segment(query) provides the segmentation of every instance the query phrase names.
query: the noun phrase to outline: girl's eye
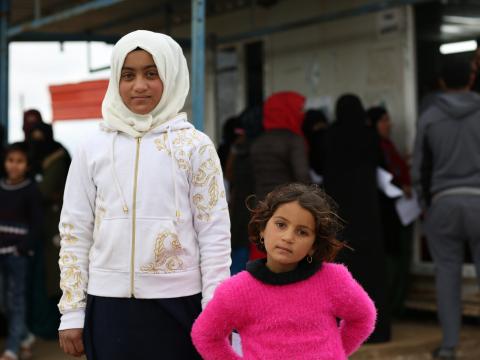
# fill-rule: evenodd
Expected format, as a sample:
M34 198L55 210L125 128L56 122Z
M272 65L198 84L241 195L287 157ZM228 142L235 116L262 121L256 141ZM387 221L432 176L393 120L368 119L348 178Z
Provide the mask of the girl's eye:
M147 72L147 78L148 78L152 79L158 77L158 72L154 71L151 71Z
M276 228L283 229L285 226L285 224L281 222L278 222L274 224L278 227Z
M124 80L129 80L133 79L134 75L131 73L122 73L121 75L121 79Z
M303 230L299 230L298 233L300 236L308 236L309 234L307 231Z

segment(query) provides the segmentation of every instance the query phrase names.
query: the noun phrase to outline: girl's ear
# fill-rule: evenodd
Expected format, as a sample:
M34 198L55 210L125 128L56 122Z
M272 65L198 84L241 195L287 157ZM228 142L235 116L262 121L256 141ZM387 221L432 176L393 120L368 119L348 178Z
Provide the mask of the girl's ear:
M263 238L264 236L264 231L263 230L259 232L260 238Z

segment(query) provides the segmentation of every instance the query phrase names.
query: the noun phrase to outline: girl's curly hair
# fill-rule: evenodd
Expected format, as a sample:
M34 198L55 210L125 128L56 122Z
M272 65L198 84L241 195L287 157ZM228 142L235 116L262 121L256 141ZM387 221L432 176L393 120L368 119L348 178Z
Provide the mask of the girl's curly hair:
M325 192L315 185L306 185L298 183L293 183L284 185L278 187L268 194L264 200L259 202L254 209L250 209L252 216L248 226L249 240L261 251L266 253L266 249L260 238L260 232L264 230L269 220L281 205L292 202L297 202L303 208L311 213L315 220L316 232L316 236L314 244L315 248L315 252L312 257L315 262L329 261L333 261L338 253L345 245L342 241L337 240L336 235L342 228L342 223L336 212L337 207L333 200L325 194Z

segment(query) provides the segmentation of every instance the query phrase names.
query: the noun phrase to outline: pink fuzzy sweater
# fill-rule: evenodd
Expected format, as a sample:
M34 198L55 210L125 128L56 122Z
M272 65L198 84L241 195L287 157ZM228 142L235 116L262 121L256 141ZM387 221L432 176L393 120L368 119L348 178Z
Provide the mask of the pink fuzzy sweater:
M243 359L265 359L280 360L286 359L337 360L345 359L359 347L373 331L376 317L376 311L373 303L367 294L353 278L345 266L331 263L324 263L320 270L306 280L284 285L271 285L261 282L245 271L232 277L218 287L213 298L194 324L192 334L194 345L205 360L217 360L242 359L233 350L229 342L229 336L234 328L238 331L242 341ZM337 318L341 319L340 325L337 324Z

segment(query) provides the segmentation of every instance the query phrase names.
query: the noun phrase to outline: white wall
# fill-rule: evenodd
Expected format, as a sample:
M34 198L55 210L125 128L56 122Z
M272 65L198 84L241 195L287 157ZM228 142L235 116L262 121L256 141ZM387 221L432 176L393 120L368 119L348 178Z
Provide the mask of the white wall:
M396 8L399 27L387 35L380 32L380 12L347 18L269 35L263 37L265 49L265 76L264 80L265 96L280 90L296 90L311 99L324 96L331 97L333 105L337 97L346 92L354 92L361 97L366 107L383 103L389 109L394 123L393 137L402 152L409 152L413 143L414 129L416 113L416 99L413 16L411 7ZM359 6L370 1L346 1L285 0L268 9L248 9L210 18L207 22L207 33L216 33L223 36L250 31L267 26L283 24L324 14ZM205 130L213 138L215 126L214 101L214 74L212 62L207 61L207 79ZM189 36L189 25L174 29L174 36L182 37ZM244 99L239 97L239 104L244 104Z

